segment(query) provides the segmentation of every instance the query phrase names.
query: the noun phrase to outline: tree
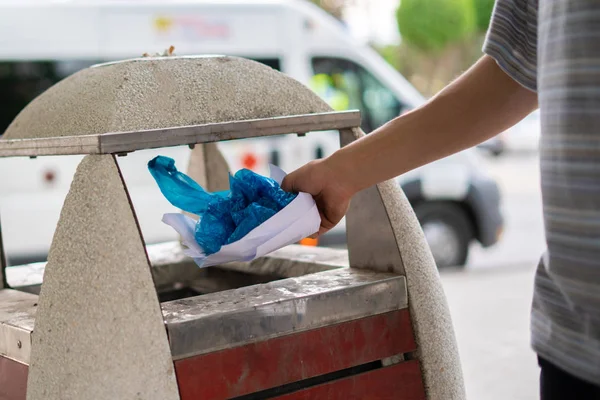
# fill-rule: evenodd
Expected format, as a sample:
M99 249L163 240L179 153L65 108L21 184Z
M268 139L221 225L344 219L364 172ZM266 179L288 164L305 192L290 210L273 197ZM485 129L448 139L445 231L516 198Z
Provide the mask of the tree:
M425 52L439 52L450 44L455 43L471 35L477 28L477 22L473 0L402 0L397 11L397 16L398 27L403 41Z
M485 33L487 31L491 17L495 2L495 0L474 0L474 4L476 17L476 21L477 31Z
M395 58L399 70L421 91L427 96L434 94L468 67L481 55L481 36L478 24L480 16L485 14L485 4L480 8L478 3L487 3L489 0L401 0L396 13L398 28L402 38L402 42L397 51L399 55Z

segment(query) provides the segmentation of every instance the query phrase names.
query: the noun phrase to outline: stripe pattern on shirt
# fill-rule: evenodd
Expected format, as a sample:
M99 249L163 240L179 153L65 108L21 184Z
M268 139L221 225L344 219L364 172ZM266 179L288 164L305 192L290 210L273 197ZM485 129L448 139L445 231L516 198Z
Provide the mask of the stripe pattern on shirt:
M529 89L537 90L541 113L542 135L540 145L541 180L547 251L540 261L536 275L531 325L533 346L537 353L557 366L582 379L600 385L600 0L538 0L504 0L498 0L484 49L509 75Z

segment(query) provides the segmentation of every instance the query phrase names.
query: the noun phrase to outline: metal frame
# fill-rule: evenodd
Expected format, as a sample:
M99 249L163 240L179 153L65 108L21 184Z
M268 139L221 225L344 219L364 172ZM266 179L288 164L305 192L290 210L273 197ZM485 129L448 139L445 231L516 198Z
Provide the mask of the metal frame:
M308 274L321 272L349 266L347 250L318 247L310 247L299 245L290 245L258 259L248 262L232 262L218 267L222 270L254 275L275 276L282 278L300 277ZM148 245L146 249L150 262L154 282L157 288L170 287L174 284L189 284L194 283L203 278L202 270L188 257L183 254L183 248L180 242L175 241ZM12 267L6 271L6 279L11 287L17 290L35 294L39 294L43 278L46 261Z
M292 333L317 328L406 308L408 304L405 276L344 268L277 281L268 284L258 285L176 301L163 303L162 308L168 332L172 355L175 360L225 349Z
M181 300L162 303L162 310L168 334L173 360L177 360L263 340L276 336L299 332L407 308L408 304L406 281L404 276L343 268L274 282L269 284L258 285ZM31 349L31 337L34 327L38 296L14 290L0 291L0 337L7 338L6 342L0 342L0 354L24 364L29 364ZM9 309L11 313L2 313Z
M244 138L276 135L294 133L303 134L313 131L335 130L360 126L361 121L360 112L356 111L321 113L209 124L125 132L45 138L0 140L0 157L27 156L32 157L52 155L111 154L126 153L144 149L191 145Z
M38 297L37 295L22 292L10 289L0 290L0 339L0 357L5 357L23 364L29 364L31 349L31 333L33 330Z

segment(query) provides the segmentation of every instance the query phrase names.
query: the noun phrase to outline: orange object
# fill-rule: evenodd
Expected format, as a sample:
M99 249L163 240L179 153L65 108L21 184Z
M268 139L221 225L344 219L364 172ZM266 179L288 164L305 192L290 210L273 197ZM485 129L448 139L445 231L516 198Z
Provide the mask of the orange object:
M307 246L317 246L318 244L318 239L307 238L300 240L299 244Z
M242 159L242 163L243 167L250 170L254 170L258 163L258 161L257 157L250 153L248 153L244 155Z

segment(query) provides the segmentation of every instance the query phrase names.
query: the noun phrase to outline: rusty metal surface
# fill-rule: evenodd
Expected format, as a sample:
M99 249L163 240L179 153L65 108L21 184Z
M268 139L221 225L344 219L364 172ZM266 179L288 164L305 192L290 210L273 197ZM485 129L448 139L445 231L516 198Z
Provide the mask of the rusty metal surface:
M360 126L360 111L343 111L279 117L261 119L166 128L97 134L78 136L69 136L29 139L0 139L0 157L93 154L112 154L132 152L138 150L239 139L245 138L277 135L291 133L303 133L313 131L322 131Z
M228 349L178 360L175 364L180 393L182 400L203 399L228 399L246 395L317 377L380 360L412 352L416 348L409 314L407 308L386 313L274 338Z
M34 320L37 307L38 296L33 294L18 291L10 289L0 290L0 355L23 364L29 364L29 360L31 349L31 335L34 325Z
M382 399L390 400L394 399L403 400L426 400L426 396L422 380L418 361L414 360L336 380L281 396L273 397L274 400L343 400Z
M26 400L27 379L28 373L28 366L0 355L0 400Z
M351 320L407 307L406 281L403 276L346 268L334 270L217 293L163 303L162 308L168 331L172 354L175 360L244 344L255 341Z

